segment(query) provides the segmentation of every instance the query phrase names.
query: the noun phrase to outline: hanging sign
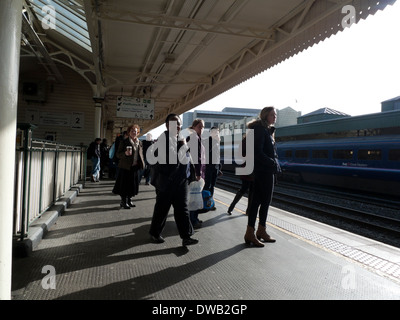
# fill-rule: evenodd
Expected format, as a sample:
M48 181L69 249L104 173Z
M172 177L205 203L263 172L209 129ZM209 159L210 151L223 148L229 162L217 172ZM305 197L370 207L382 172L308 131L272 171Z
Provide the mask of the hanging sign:
M117 109L116 116L119 117L131 118L144 119L154 119L154 99L129 97L117 96Z

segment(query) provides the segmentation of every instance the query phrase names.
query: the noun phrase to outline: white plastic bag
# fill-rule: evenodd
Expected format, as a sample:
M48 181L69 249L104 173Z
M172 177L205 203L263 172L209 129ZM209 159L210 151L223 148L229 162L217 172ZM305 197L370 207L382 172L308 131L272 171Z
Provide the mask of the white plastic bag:
M202 190L205 184L204 179L201 178L200 180L191 182L189 185L188 206L189 211L195 211L201 209L203 209L203 203Z

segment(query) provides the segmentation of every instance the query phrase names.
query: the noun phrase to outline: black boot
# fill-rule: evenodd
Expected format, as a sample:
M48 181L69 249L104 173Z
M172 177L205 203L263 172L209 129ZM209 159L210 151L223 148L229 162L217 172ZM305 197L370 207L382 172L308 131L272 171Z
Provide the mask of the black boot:
M127 198L122 196L121 197L120 207L126 209L130 209L130 207L127 202Z
M127 205L130 207L136 207L135 203L134 205L130 197L127 197L126 200Z

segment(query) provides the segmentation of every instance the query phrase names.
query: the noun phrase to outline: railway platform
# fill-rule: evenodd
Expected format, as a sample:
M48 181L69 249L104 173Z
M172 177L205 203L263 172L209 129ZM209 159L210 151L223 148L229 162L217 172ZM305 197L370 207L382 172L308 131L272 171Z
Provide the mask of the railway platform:
M129 210L119 209L119 197L111 193L114 181L105 180L98 183L87 183L65 211L50 228L28 257L14 257L13 263L12 296L13 300L171 300L236 300L400 300L400 249L371 240L271 207L269 213L267 230L278 241L261 248L248 247L243 241L247 220L245 213L247 198L242 198L231 216L226 213L234 194L216 188L215 195L217 210L199 215L204 225L192 236L200 241L197 245L183 247L171 211L163 235L166 241L161 244L153 243L148 233L155 200L154 187L141 184L139 193L135 198L136 207Z

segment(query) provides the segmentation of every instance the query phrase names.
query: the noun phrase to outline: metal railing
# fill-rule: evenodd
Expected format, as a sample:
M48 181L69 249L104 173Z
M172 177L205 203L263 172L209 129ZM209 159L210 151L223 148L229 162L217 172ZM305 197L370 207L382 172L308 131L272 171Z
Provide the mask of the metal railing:
M24 239L27 235L29 226L44 213L69 190L80 181L84 184L86 171L86 147L82 146L73 146L55 143L51 141L34 139L30 139L29 129L25 129L22 133L21 143L16 150L15 184L14 193L14 236Z

